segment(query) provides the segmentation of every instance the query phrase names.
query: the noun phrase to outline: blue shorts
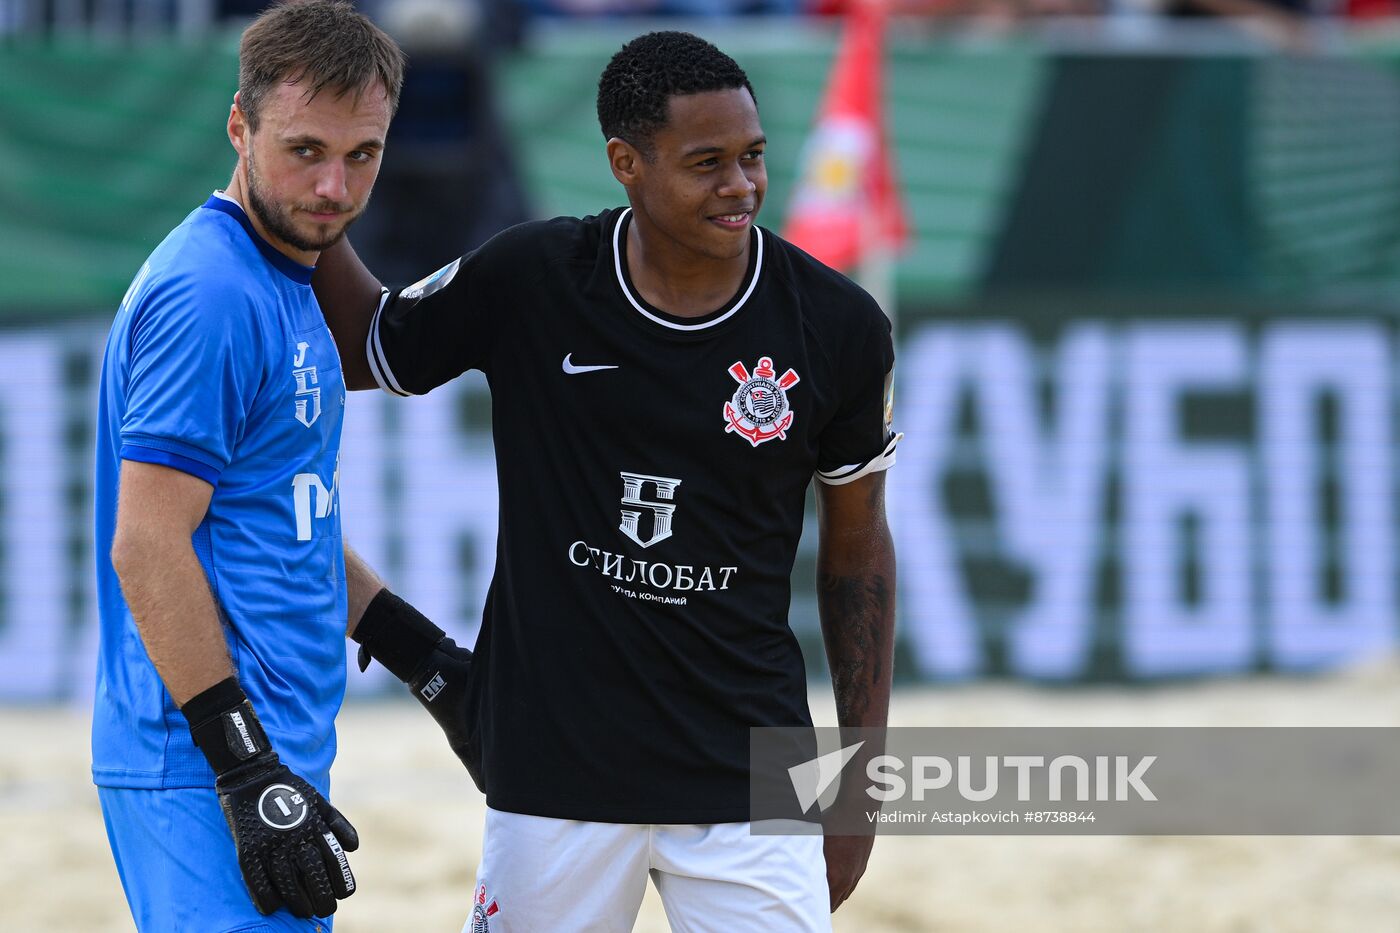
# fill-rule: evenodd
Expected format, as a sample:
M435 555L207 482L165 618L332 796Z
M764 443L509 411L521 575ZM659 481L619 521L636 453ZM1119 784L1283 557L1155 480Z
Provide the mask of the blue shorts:
M98 793L111 849L137 929L143 933L331 933L330 919L299 919L283 908L271 916L261 915L253 905L238 866L231 835L214 790L201 788L158 790L98 787Z

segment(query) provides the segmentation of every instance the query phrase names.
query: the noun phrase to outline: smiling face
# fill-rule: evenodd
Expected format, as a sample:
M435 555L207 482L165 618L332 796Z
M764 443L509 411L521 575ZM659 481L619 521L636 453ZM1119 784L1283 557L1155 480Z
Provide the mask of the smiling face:
M392 110L390 100L382 86L376 85L357 95L323 91L308 101L304 85L283 83L260 104L257 129L253 130L236 101L229 120L229 137L241 157L228 193L243 202L257 231L277 249L303 265L313 265L320 252L337 242L366 206L378 171Z
M608 144L615 175L626 186L640 232L653 244L680 258L729 261L747 257L751 227L766 194L767 181L764 157L766 142L752 95L744 88L671 96L666 125L655 131L645 152L615 138Z

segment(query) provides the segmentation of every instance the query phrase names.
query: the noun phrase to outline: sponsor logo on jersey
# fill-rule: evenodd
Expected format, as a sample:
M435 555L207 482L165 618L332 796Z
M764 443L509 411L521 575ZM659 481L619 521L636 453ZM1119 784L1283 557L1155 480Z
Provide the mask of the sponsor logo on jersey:
M449 284L455 276L460 266L461 257L452 262L416 283L402 290L400 297L406 300L417 300L432 294Z
M884 387L883 402L884 434L887 438L893 434L894 397L893 367L886 374Z
M619 595L640 601L685 606L689 595L671 595L684 593L727 590L739 567L674 564L661 560L642 560L590 545L586 540L575 540L567 550L569 562L579 568L591 567L612 580L612 589ZM620 471L623 482L622 517L619 529L628 539L645 549L672 536L676 488L683 483L681 479ZM651 517L649 534L643 534L646 515ZM654 498L646 498L647 487L654 487ZM634 588L622 584L634 584L660 593Z
M490 918L497 914L500 909L497 901L493 898L488 899L486 884L481 884L478 889L473 904L472 919L469 933L489 933L490 927Z
M760 357L754 372L750 374L742 362L734 362L728 370L739 386L729 402L725 402L726 433L733 432L745 437L754 447L773 439L786 439L786 431L791 427L794 417L787 396L787 390L800 381L798 374L790 368L778 378L771 357Z
M313 519L325 519L335 514L337 503L339 460L338 454L329 489L324 484L319 475L313 472L299 473L293 476L293 507L297 541L312 541Z
M677 507L674 503L675 490L683 481L678 479L621 471L624 489L622 500L621 522L619 528L630 540L645 548L672 536L672 519ZM640 532L641 519L647 511L653 515L651 534L643 538ZM646 484L654 484L656 498L663 501L653 501L643 498L643 489Z
M614 364L588 365L575 364L571 361L572 354L570 351L565 357L562 364L563 372L570 375L618 369L618 365Z
M309 343L305 341L298 341L294 355L292 375L297 387L294 393L294 410L296 419L305 426L310 428L321 415L321 391L316 365L305 366Z

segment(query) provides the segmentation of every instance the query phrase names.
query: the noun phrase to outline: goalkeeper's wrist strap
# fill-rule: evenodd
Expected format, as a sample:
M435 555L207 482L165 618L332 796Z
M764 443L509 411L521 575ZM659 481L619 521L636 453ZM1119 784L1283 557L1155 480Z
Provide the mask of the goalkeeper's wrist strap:
M217 775L222 775L255 757L271 753L271 745L249 700L233 675L194 696L179 708L188 721L195 743L204 754Z
M358 657L360 670L364 671L373 657L401 681L410 682L445 636L445 632L402 599L386 588L380 590L371 601L350 637L361 645Z

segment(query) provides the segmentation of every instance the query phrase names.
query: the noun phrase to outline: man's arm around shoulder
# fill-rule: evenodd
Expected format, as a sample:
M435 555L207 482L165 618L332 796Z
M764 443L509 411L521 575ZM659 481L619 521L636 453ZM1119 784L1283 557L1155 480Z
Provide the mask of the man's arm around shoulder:
M320 254L312 280L313 289L336 344L341 361L343 377L347 388L353 390L376 388L376 383L370 370L366 349L367 338L372 320L381 300L382 285L358 257L347 238L342 237L337 243Z

